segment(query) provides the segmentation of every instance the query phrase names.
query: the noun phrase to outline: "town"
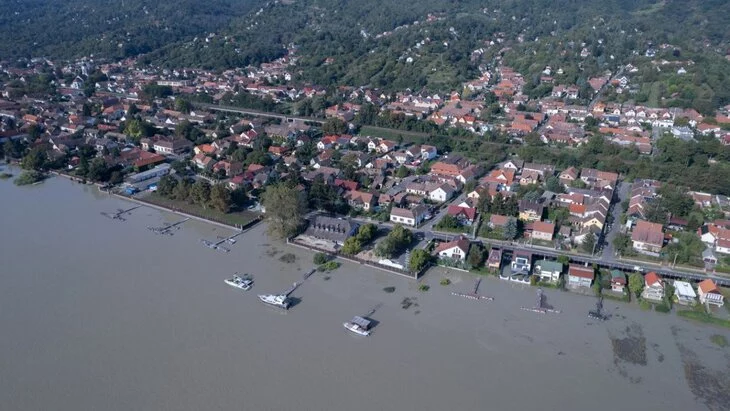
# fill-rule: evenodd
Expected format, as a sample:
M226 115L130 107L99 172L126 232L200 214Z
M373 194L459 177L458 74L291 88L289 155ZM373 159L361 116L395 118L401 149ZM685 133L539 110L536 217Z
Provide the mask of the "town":
M539 81L544 95L535 99L522 91L526 83L522 75L500 61L480 67L480 77L445 95L409 91L387 94L375 88L340 87L335 90L292 82L298 58L294 47L285 56L270 63L218 73L199 69L173 70L138 67L133 59L99 63L88 57L66 65L36 58L23 67L0 62L4 88L0 102L0 139L4 156L27 170L19 179L40 180L42 173L52 171L80 181L97 183L110 192L239 227L265 216L278 234L293 244L415 278L432 265L495 275L502 280L639 302L644 306L666 312L675 304L697 306L707 318L728 317L721 308L730 280L730 190L725 177L730 153L730 105L708 116L691 109L651 107L630 102L620 97L637 93L642 85L632 83L638 68L628 64L582 85L557 83L561 68L546 67ZM694 64L650 60L652 64L685 76ZM660 164L665 178L646 178Z

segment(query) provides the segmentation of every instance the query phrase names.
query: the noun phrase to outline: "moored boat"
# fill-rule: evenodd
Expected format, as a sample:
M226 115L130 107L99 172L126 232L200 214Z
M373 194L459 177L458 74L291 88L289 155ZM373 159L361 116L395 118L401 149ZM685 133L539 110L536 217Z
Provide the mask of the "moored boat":
M371 321L359 316L355 316L351 321L343 323L343 327L350 331L359 335L365 336L369 336L370 334Z
M253 284L253 280L252 280L246 276L243 277L236 275L232 277L224 280L225 283L231 286L242 290L247 291L251 289Z

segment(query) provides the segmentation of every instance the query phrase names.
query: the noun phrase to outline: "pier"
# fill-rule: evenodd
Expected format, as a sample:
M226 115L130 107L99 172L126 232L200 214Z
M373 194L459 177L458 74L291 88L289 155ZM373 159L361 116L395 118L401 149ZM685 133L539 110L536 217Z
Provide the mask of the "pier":
M177 222L164 225L160 227L156 227L148 226L147 229L158 235L173 235L173 230L179 229L179 226L191 218L186 218Z
M142 206L136 206L125 210L123 209L117 209L117 211L113 213L101 212L100 214L113 220L121 221L123 222L127 220L123 217L126 213L127 214L136 209L140 208Z
M546 302L546 297L543 292L543 291L540 287L537 291L537 302L535 306L531 308L522 306L520 310L533 312L541 314L552 313L556 314L560 314L561 310L557 310L550 306Z
M488 296L479 296L478 291L482 279L478 278L475 283L473 288L472 293L466 293L452 292L452 295L461 297L473 300L480 300L493 301L495 298Z
M227 248L222 246L223 243L235 244L236 242L235 238L243 234L243 231L240 231L228 237L219 237L217 241L214 242L203 239L200 240L202 244L209 248L227 253L231 251L231 250Z

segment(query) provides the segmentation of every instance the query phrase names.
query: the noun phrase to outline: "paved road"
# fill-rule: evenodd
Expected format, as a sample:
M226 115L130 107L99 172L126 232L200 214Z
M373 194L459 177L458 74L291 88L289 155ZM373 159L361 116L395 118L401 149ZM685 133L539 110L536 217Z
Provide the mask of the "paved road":
M612 205L611 214L613 217L613 221L609 231L605 234L602 255L602 260L607 261L616 261L616 253L613 245L613 241L619 233L623 231L623 226L620 221L620 217L623 211L621 203L622 201L627 200L630 193L630 184L627 182L620 182L617 187L617 191L618 201Z
M668 278L689 279L699 281L710 278L720 285L730 286L730 278L709 274L668 267L647 262L622 261L615 258L611 252L611 259L604 259L603 255L592 256L572 254L546 247L536 245L497 240L480 237L475 237L474 241L490 244L495 247L513 251L523 251L535 255L556 258L564 255L570 258L570 262L579 263L596 264L604 268L615 269L626 271L634 271L637 266L641 267L644 271L653 271L662 276ZM458 234L434 231L426 226L418 228L410 228L419 239L419 247L429 240L452 241ZM374 223L382 229L390 230L395 224L388 222L380 222L363 218L353 218L353 220L363 223Z

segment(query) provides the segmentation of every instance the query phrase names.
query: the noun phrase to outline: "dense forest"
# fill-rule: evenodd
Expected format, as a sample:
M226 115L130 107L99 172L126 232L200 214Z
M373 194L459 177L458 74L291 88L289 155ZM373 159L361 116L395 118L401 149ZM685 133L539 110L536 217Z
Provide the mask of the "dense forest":
M153 51L167 45L188 40L227 28L233 19L247 15L254 8L264 3L259 0L185 0L149 2L141 0L122 0L114 2L107 2L96 0L12 0L3 2L0 25L0 60L37 57L64 58L75 58L85 56L93 56L111 58L123 58Z
M730 15L730 2L719 0L597 0L577 2L570 0L510 0L490 2L480 0L403 2L392 0L353 1L349 0L306 0L265 2L261 0L222 0L143 3L139 0L126 0L111 7L97 0L66 2L54 0L15 1L5 6L0 25L0 59L23 56L75 57L91 54L116 58L141 55L140 63L170 67L199 67L216 70L259 64L285 55L287 49L295 50L298 58L295 81L326 86L345 84L381 88L386 90L425 89L441 92L451 90L501 59L525 75L527 93L536 98L547 92L540 85L540 75L547 65L553 68L556 84L577 84L587 91L587 79L630 62L642 69L633 79L647 85L636 94L636 101L655 105L694 107L704 112L730 102L730 62L724 58L730 49L730 37L725 16ZM692 59L695 64L687 78L673 79L668 72L658 73L644 56L647 49L669 43L673 59ZM36 30L47 26L53 30Z

